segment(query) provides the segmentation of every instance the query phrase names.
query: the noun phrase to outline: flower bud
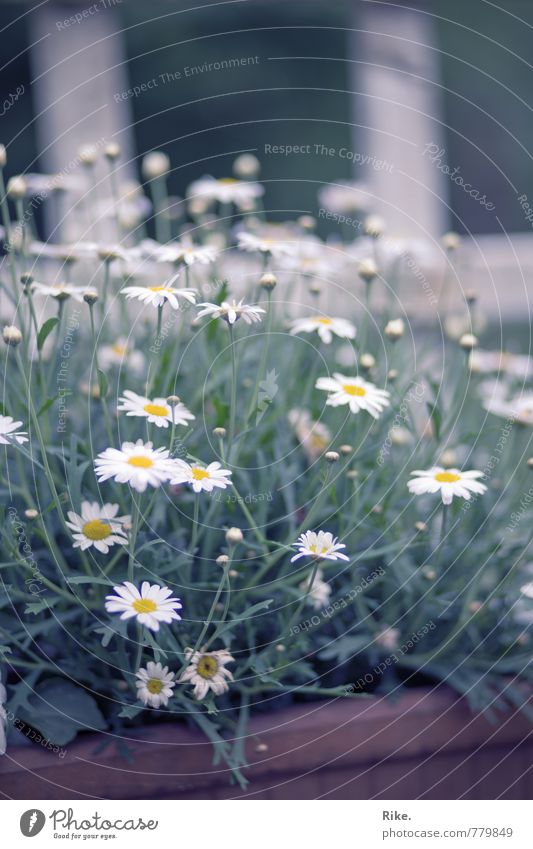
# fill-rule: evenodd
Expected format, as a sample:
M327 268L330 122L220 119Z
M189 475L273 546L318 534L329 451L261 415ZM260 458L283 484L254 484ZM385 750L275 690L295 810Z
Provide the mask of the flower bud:
M478 346L478 340L476 336L469 333L465 333L460 337L459 341L459 345L465 350L471 350Z
M297 219L297 223L305 230L309 231L313 231L316 227L316 220L313 216L309 215L302 215Z
M365 219L363 227L364 233L372 238L376 239L382 236L385 229L385 221L381 216L375 215L370 215Z
M225 537L228 544L233 545L237 545L243 541L243 535L242 530L236 527L232 527L227 530Z
M338 461L340 457L339 453L335 451L329 451L325 453L324 458L327 462L332 464Z
M227 433L226 429L223 427L215 427L213 431L213 435L217 437L222 439L226 437Z
M339 452L344 455L348 455L352 453L353 451L353 446L348 444L342 444L339 448Z
M121 153L120 147L117 143L111 142L105 147L104 152L105 156L108 160L113 161L119 158Z
M8 181L7 188L7 193L10 198L15 199L21 199L25 197L27 192L27 184L25 179L20 176L15 176Z
M30 520L36 519L39 515L38 511L37 510L32 508L27 508L24 512L25 517Z
M221 567L225 567L229 561L229 557L227 555L221 554L223 555L219 555L216 559L216 564Z
M447 232L442 238L442 244L444 248L448 251L452 251L457 249L460 245L461 240L458 234L454 232Z
M164 176L170 169L170 160L166 153L159 151L153 151L145 156L142 162L142 173L145 179L149 180L158 178Z
M260 162L256 156L250 153L245 153L238 156L233 163L233 173L238 177L248 179L252 177L256 177L259 173L261 167Z
M261 276L259 283L261 287L267 291L272 291L275 287L277 283L277 277L273 273L267 272Z
M403 319L399 318L388 321L385 327L384 332L388 339L394 342L400 339L404 335L405 329L405 325Z
M171 406L175 406L179 404L181 400L179 396L175 395L171 395L166 398L166 402Z
M95 164L97 158L98 152L96 145L92 144L86 144L79 148L78 153L78 157L81 163L86 166L91 166Z
M371 283L378 274L378 269L375 261L371 258L367 258L360 261L357 267L357 274L367 283Z
M83 295L83 299L88 305L92 305L97 302L98 298L98 293L96 289L90 289L85 291Z
M428 526L425 522L421 521L417 521L413 524L417 532L424 532L426 531Z
M374 367L376 363L376 361L373 355L369 353L363 353L360 357L360 364L363 368L368 370Z
M7 152L5 146L2 144L0 144L0 168L1 168L5 167L7 160Z
M22 340L22 336L21 332L17 327L12 325L8 325L3 327L3 339L5 343L9 346L16 347Z

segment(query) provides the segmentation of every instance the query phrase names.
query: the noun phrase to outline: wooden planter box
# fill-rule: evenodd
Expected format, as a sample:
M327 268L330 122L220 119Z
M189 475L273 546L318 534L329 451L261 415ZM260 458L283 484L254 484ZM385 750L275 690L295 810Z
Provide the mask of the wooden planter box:
M103 735L85 735L70 745L64 758L35 746L11 747L0 761L0 792L9 799L137 798L142 799L313 799L318 798L341 799L532 799L533 786L533 728L524 716L509 710L496 724L470 712L464 701L442 686L432 689L405 691L396 702L375 698L309 703L255 718L251 723L247 749L250 765L247 774L251 782L245 791L230 783L230 772L222 766L212 767L212 746L200 735L180 725L166 725L132 733L126 740L135 757L132 764L122 758L113 744L98 752ZM268 751L257 751L258 741L268 746Z

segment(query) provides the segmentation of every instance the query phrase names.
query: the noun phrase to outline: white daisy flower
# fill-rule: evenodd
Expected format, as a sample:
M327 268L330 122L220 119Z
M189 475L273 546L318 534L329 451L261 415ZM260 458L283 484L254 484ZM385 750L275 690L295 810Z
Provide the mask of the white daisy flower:
M115 544L126 545L128 540L123 527L131 522L131 516L117 517L119 505L106 503L102 507L96 502L83 501L81 507L81 515L71 511L67 513L69 521L65 522L73 532L74 548L79 548L83 551L93 546L99 551L105 554L109 553L109 547Z
M209 201L217 201L221 203L232 203L239 207L249 208L256 200L264 194L264 189L259 183L248 181L242 181L232 178L216 179L210 176L206 176L189 184L187 191L187 198L194 198L200 197Z
M494 397L485 400L484 407L492 414L508 419L513 419L521 424L533 426L533 393L529 392L506 400L502 397Z
M177 425L187 425L188 421L194 420L195 416L181 403L171 406L165 398L156 398L152 400L125 389L123 397L119 398L120 405L116 407L118 411L124 411L130 416L146 417L149 423L153 423L158 427L168 428L169 423Z
M151 304L156 307L163 306L167 301L174 310L180 310L179 298L183 298L190 303L194 305L196 302L196 291L191 288L177 288L172 285L177 278L177 274L173 278L162 285L150 286L131 286L123 288L121 292L128 299L136 298L143 303L147 304Z
M178 263L182 263L190 267L196 264L205 265L209 264L215 261L217 257L217 252L214 247L197 245L190 241L184 239L180 242L173 242L163 246L159 253L158 261L163 262Z
M175 612L183 607L179 599L172 597L172 590L157 584L152 585L147 581L142 582L140 591L132 582L125 581L124 583L113 588L116 594L106 596L105 609L110 613L120 613L121 620L127 620L136 616L138 622L153 631L159 631L160 622L168 624L182 618Z
M329 429L325 424L313 420L311 416L307 410L295 409L288 412L288 418L290 423L294 429L296 436L309 460L312 462L322 455L330 444L332 439L332 435Z
M119 337L116 342L110 345L105 345L98 349L98 358L100 367L104 370L114 366L120 367L126 366L136 373L142 372L145 366L145 357L141 352L131 348L127 339L123 337Z
M265 313L265 310L257 306L243 304L242 298L238 303L234 299L231 303L224 301L219 305L207 302L197 305L204 308L198 314L198 319L208 315L212 318L220 318L226 321L229 325L233 325L241 316L247 324L251 324L262 321L261 315Z
M330 406L337 406L348 404L352 413L357 413L361 410L367 411L373 418L378 419L383 409L390 404L389 398L390 394L385 390L378 389L375 385L359 377L349 377L335 372L331 378L327 377L319 378L316 383L316 388L330 393L326 403Z
M0 415L0 444L7 445L12 444L13 439L20 444L28 442L28 438L26 432L17 432L16 429L22 425L22 421L14 421L11 416Z
M463 472L455 468L447 469L437 466L427 470L416 470L410 473L416 477L408 482L408 490L415 495L440 492L443 504L450 505L454 496L461 497L470 500L472 493L479 495L485 493L487 486L481 483L477 479L484 476L483 472L474 470Z
M185 657L189 664L180 677L180 683L188 682L194 685L194 697L198 700L202 700L211 689L215 695L219 696L228 691L228 681L234 680L231 672L225 668L227 663L234 662L232 655L226 650L207 652L198 651L188 648L185 652Z
M181 460L174 460L173 470L170 482L173 486L185 483L191 484L194 492L199 494L201 491L212 492L214 488L220 488L224 489L231 485L231 478L232 472L221 468L220 462L213 462L205 467L195 463L191 465L185 461Z
M309 590L309 580L307 579L300 583L299 588L303 593L307 593L306 601L310 604L317 610L327 605L332 591L331 586L323 580L323 574L322 570L318 569L313 582L313 586Z
M334 561L338 559L348 561L350 558L341 552L346 546L337 541L330 532L321 531L317 532L309 531L301 534L296 543L291 546L298 549L298 553L291 558L291 562L295 562L302 557L307 556Z
M59 300L71 297L79 303L83 303L83 296L87 289L84 287L75 286L69 283L45 284L34 282L31 285L33 294L41 296L49 296Z
M345 319L339 318L332 318L325 316L313 316L306 318L298 319L292 322L290 333L293 335L303 332L310 333L316 331L322 341L326 344L330 344L333 338L333 334L341 338L353 339L356 335L356 329L354 325Z
M136 674L136 678L137 696L144 704L157 709L162 705L166 706L175 686L175 674L169 671L167 666L163 667L161 663L149 661L145 668L140 667Z
M277 258L288 256L295 252L295 246L291 241L287 241L287 231L282 230L278 233L275 226L256 233L252 233L247 231L240 231L237 236L237 245L238 249L248 252L257 252L270 255Z
M168 450L163 448L153 449L152 442L144 443L142 439L138 439L135 443L129 442L123 442L121 449L109 448L99 454L95 462L95 469L99 483L111 478L118 483L127 483L138 492L144 492L149 485L155 488L168 481L174 470L174 461L170 458Z

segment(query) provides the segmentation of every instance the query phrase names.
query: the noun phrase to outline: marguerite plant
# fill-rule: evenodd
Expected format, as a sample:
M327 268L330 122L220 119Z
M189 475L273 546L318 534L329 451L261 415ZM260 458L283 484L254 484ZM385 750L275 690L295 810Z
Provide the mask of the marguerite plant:
M259 203L264 189L253 180L194 180L177 216L166 193L167 181L181 179L163 152L151 151L143 169L152 204L140 184L118 181L115 203L96 202L88 179L82 214L75 196L69 228L91 208L104 214L106 242L84 238L69 244L44 243L35 235L31 209L0 197L5 227L16 206L4 268L2 297L4 390L0 412L1 469L0 751L17 743L10 712L60 746L85 730L134 737L147 722L186 722L199 728L241 785L246 783L244 749L248 717L266 703L271 713L293 699L359 698L350 682L371 672L366 694L395 692L422 672L425 680L444 681L476 707L522 705L531 682L532 576L529 564L532 501L529 496L532 372L523 359L500 371L501 352L485 352L480 365L462 341L433 335L451 316L431 316L432 333L409 325L400 298L409 290L410 302L427 298L427 290L406 259L418 245L388 240L386 223L374 217L331 238L308 210L294 221L264 224ZM323 187L324 205L344 215L371 206L371 195L357 182ZM467 297L460 332L487 340ZM24 178L13 186L19 202L29 196ZM385 653L394 660L375 673L377 659ZM424 281L448 279L439 266Z

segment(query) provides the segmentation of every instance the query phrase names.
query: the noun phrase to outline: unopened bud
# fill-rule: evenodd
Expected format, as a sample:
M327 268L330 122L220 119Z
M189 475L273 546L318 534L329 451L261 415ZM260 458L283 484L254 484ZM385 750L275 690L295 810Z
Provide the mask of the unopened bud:
M378 268L375 262L372 258L367 258L360 261L357 267L358 276L367 283L371 283L378 274Z
M445 249L449 251L456 250L460 245L460 238L458 234L454 232L447 232L442 238L442 244Z
M233 173L238 177L248 179L252 177L256 177L259 173L261 167L259 159L254 155L250 153L245 153L238 156L233 163Z
M106 158L112 161L118 159L121 153L120 147L117 143L111 142L106 146L104 150L104 154Z
M339 453L335 451L327 451L324 456L325 460L329 463L334 463L338 461L340 457Z
M339 448L339 452L344 455L348 455L352 453L353 451L353 446L348 444L342 444Z
M87 144L79 148L78 153L78 157L81 163L86 166L92 166L96 162L97 156L97 149L95 145L91 144Z
M32 508L27 508L24 512L25 517L30 520L36 519L39 515L38 511L37 510Z
M226 437L227 433L226 429L223 427L215 427L213 431L213 435L217 437L222 439Z
M9 346L16 347L22 340L22 335L20 330L16 326L10 325L8 326L4 326L3 333L3 339L5 343Z
M375 239L379 238L383 233L385 229L385 221L381 216L375 215L369 215L364 222L363 229L365 234Z
M168 155L161 151L153 151L145 156L142 162L142 173L145 178L149 180L164 176L170 169L170 161Z
M5 167L7 160L7 152L5 146L2 144L0 144L0 168L1 168Z
M27 190L27 185L26 181L23 177L19 176L15 176L8 181L7 188L7 192L8 196L15 200L25 197Z
M98 298L98 293L96 289L91 289L83 292L83 299L88 305L92 305L97 302Z
M465 350L471 350L478 346L478 340L476 336L470 333L466 333L461 336L459 340L459 345Z
M363 368L368 370L374 367L376 363L376 361L373 355L369 353L363 353L360 358L360 364Z
M240 528L232 527L227 530L225 537L227 542L231 545L236 545L243 541L243 534Z
M384 332L388 339L394 342L400 339L404 335L405 329L405 325L403 319L400 318L389 321L385 327Z
M419 532L424 532L426 531L428 526L425 522L421 521L416 521L418 522L415 522L414 526L418 533Z
M221 554L223 555L219 555L216 559L216 564L221 567L225 567L229 561L229 557L227 555Z
M316 220L313 216L309 215L302 215L297 219L297 223L305 230L310 231L314 230L316 226Z
M277 283L277 277L273 273L267 272L261 276L259 283L262 288L268 291L272 291L276 287Z

